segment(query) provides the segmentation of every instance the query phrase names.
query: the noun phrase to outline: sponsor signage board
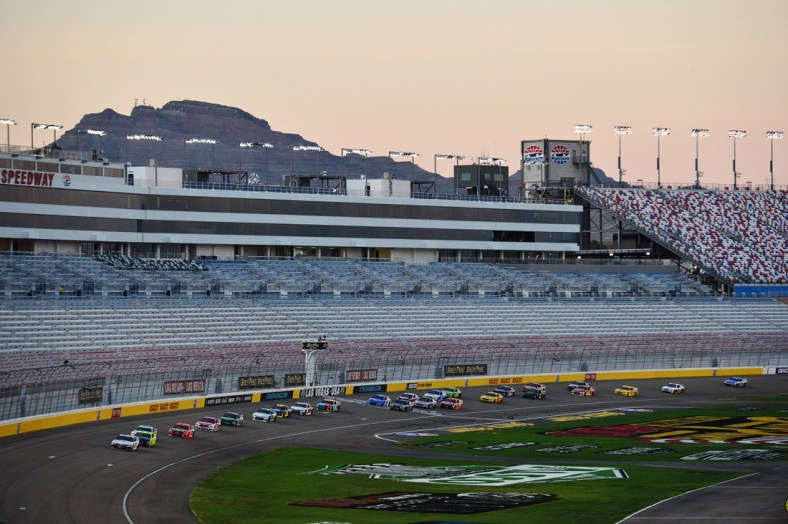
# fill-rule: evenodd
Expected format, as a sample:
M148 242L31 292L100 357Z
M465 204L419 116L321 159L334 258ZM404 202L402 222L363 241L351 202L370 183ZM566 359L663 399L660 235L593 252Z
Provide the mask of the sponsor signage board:
M463 376L488 375L488 364L459 364L457 365L448 365L444 366L444 377Z
M345 378L347 382L362 382L373 381L377 380L377 369L363 369L361 370L348 370L345 374Z
M285 374L285 387L291 387L304 386L306 383L306 373L297 373L295 374Z
M263 392L261 395L261 401L274 400L280 400L292 398L293 392L289 390L285 391L277 391Z
M323 387L309 388L300 390L299 398L309 398L318 397L335 396L346 395L346 386L327 386Z
M238 395L232 395L211 397L207 397L205 402L205 406L210 406L230 404L241 403L250 403L252 400L252 394L242 394Z
M78 397L78 404L90 404L102 401L103 395L103 387L84 387L79 390Z
M371 384L367 385L356 386L355 385L353 389L354 393L374 393L383 392L387 391L387 384Z
M179 394L200 393L205 390L205 380L201 379L195 380L167 381L164 382L164 394L167 395Z
M261 376L253 376L239 377L239 389L243 390L248 389L263 389L275 387L275 379L273 375L265 375Z

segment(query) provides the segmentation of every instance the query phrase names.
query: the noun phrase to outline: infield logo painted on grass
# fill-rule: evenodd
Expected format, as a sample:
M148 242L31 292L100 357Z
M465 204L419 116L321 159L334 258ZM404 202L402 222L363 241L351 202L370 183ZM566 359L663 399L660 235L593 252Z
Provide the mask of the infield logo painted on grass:
M521 465L489 466L475 465L463 466L427 467L385 463L329 466L315 473L325 475L348 474L364 474L373 479L393 480L412 483L450 485L498 487L524 483L541 482L561 482L587 480L620 479L628 477L623 469L608 467L561 466L553 465Z
M573 428L568 430L549 432L550 435L603 437L607 436L630 437L638 437L639 440L656 443L728 443L770 445L788 445L788 418L778 417L727 417L695 416L646 422L641 424L631 424L611 426L598 426Z
M455 514L474 514L533 505L560 499L559 495L553 494L508 492L474 492L450 494L446 493L423 493L388 492L376 494L328 499L309 500L291 503L291 505L348 509L356 509Z

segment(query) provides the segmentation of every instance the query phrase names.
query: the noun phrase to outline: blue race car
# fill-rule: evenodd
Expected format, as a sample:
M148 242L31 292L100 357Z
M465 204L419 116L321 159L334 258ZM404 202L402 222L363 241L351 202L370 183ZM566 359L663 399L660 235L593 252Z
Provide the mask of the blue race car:
M724 383L726 386L739 387L743 387L747 385L748 381L746 378L736 377L732 377L725 380Z
M391 400L388 396L381 394L376 394L368 399L367 404L371 406L382 407L390 407Z

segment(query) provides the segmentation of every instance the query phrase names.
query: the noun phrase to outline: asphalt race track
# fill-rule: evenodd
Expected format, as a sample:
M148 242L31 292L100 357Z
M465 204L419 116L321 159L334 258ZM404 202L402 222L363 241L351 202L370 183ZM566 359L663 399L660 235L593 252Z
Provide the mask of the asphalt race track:
M438 410L403 413L363 405L368 395L343 398L341 412L289 417L272 424L251 421L251 413L262 404L235 404L232 409L242 412L247 419L242 427L224 427L216 433L198 432L192 441L166 437L167 428L177 421L193 423L202 415L222 415L223 407L118 419L14 436L0 440L0 464L3 470L0 480L0 523L146 523L195 523L187 499L192 488L208 473L250 455L290 446L298 446L397 454L416 453L395 448L392 442L410 438L400 433L445 429L449 427L515 420L534 422L547 415L570 414L620 407L725 406L728 399L760 398L782 394L788 411L788 375L750 376L750 386L743 388L723 387L721 378L696 378L679 380L688 388L684 395L670 395L658 391L667 380L639 380L626 382L640 388L640 397L620 398L611 393L620 382L597 382L597 396L587 398L570 395L563 384L548 385L549 396L540 401L511 397L499 405L482 404L477 398L488 388L464 389L465 409L458 411ZM665 501L628 518L629 523L725 520L742 524L788 522L788 461L753 462L691 462L687 468L713 468L749 472L749 476ZM108 444L117 434L129 432L139 424L151 424L159 429L159 445L132 453L111 449Z

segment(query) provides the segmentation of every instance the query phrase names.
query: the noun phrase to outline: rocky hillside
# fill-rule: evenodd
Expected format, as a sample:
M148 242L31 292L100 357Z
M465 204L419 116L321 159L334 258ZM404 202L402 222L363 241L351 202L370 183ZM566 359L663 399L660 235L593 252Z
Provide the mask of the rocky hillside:
M111 109L84 116L77 125L58 138L58 145L65 150L96 151L112 162L129 162L136 165L148 165L151 159L158 159L160 166L184 168L188 171L193 170L254 173L261 184L282 185L285 175L318 176L319 172L331 176L343 175L348 178L358 178L366 172L370 178L380 178L384 172L394 173L397 178L432 182L434 174L404 160L396 162L386 156L371 156L367 159L362 155L348 154L343 158L336 152L306 150L293 153L293 146L317 146L321 145L302 136L273 130L267 121L256 117L238 108L197 101L172 101L159 108L143 105L137 105L127 117ZM438 192L453 193L453 180L438 177ZM163 141L127 140L127 135L145 135L162 137ZM240 148L242 142L270 143L274 148ZM220 141L214 145L203 143L185 143L190 138L208 138ZM104 137L84 133L88 129L106 131Z

